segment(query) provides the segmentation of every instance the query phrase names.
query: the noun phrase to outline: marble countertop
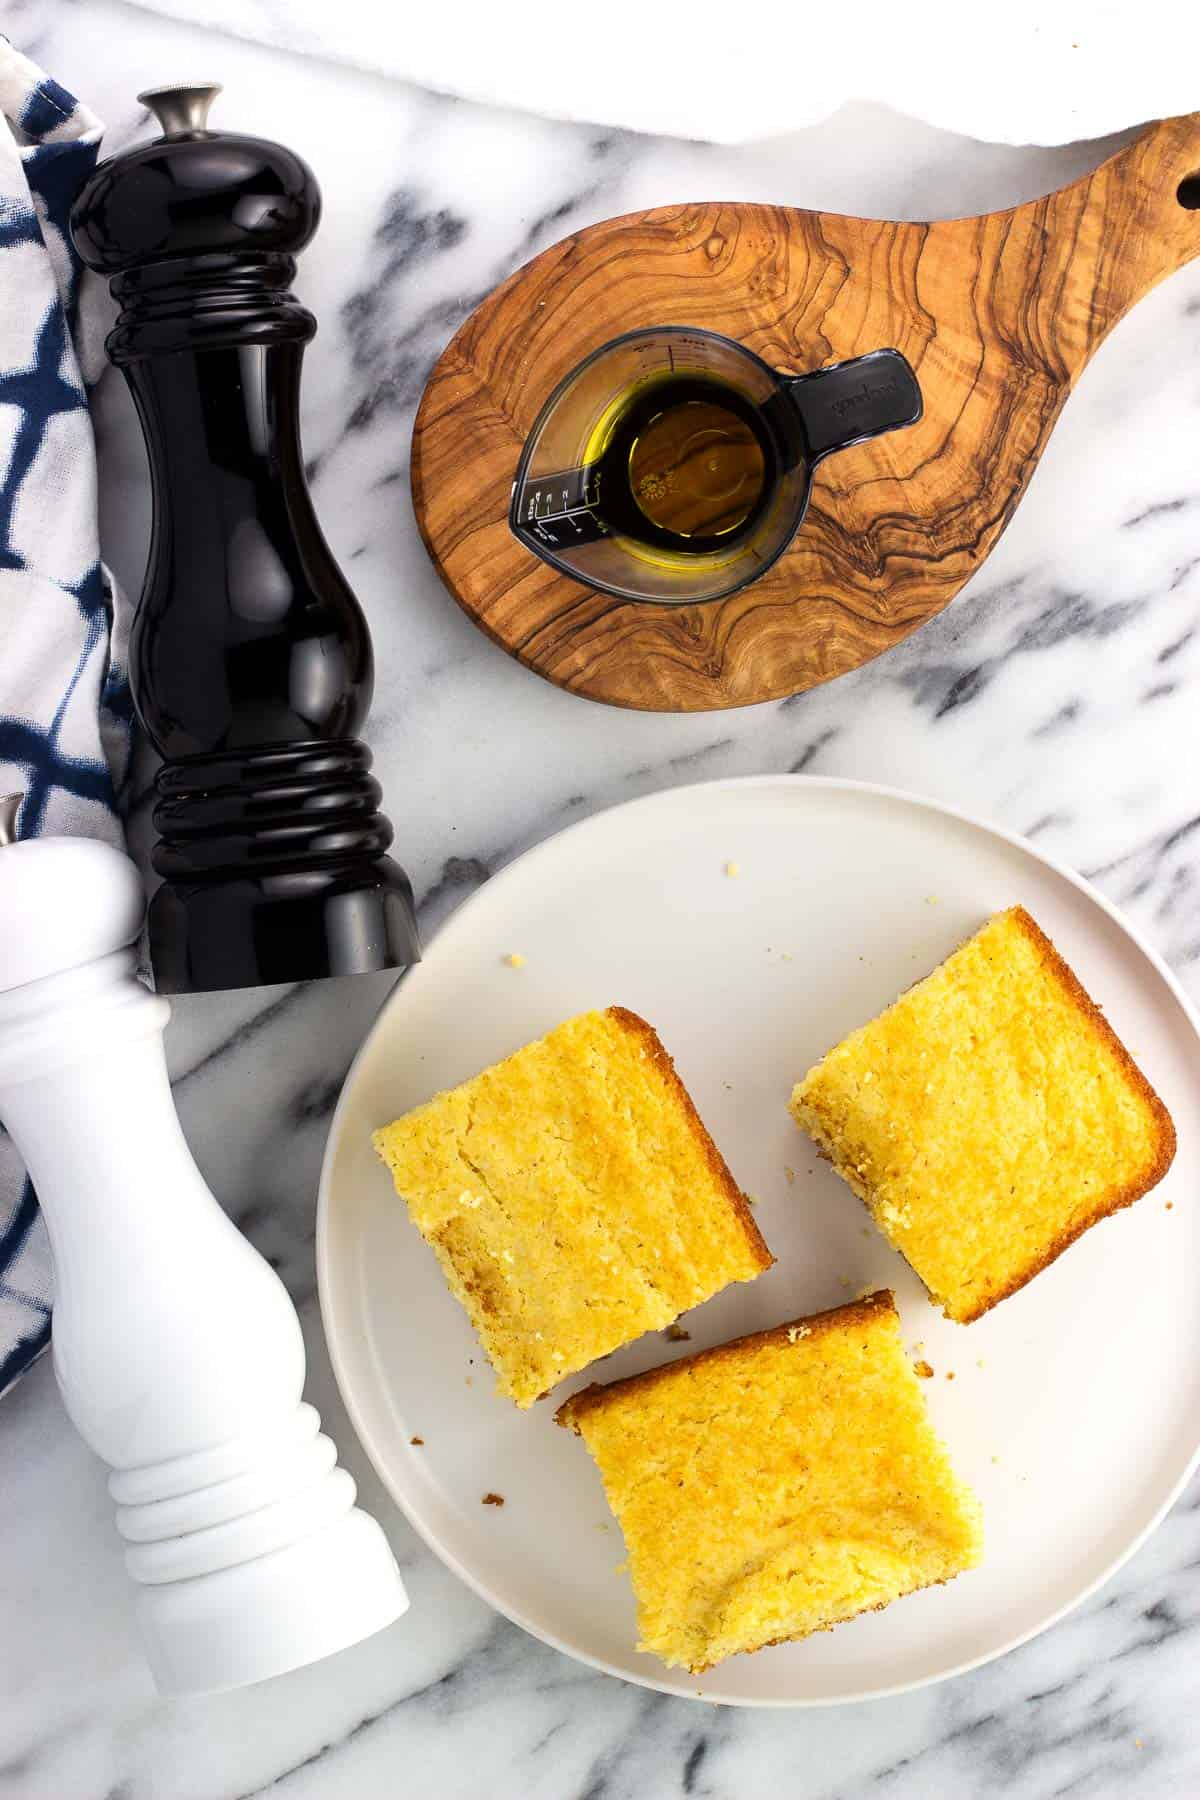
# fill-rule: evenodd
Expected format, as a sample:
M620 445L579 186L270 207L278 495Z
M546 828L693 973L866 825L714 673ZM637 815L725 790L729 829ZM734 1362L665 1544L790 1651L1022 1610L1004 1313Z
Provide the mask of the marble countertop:
M471 890L527 845L589 811L662 786L739 773L791 770L883 780L956 803L1022 833L1085 873L1132 917L1200 1000L1200 464L1200 264L1161 287L1112 335L1082 379L1010 531L980 576L946 613L882 661L796 702L690 717L620 713L562 695L501 655L452 606L427 563L414 527L406 479L410 417L433 358L476 300L525 258L574 227L634 207L685 198L739 197L913 217L983 210L1042 193L1100 158L1098 145L1027 151L976 144L860 106L790 138L723 150L499 113L177 24L112 0L19 0L4 28L124 137L140 129L135 90L158 80L221 78L219 121L285 139L318 170L327 214L296 285L322 322L307 363L303 418L319 513L371 619L380 677L368 734L427 933ZM590 1672L499 1620L420 1545L374 1479L339 1405L320 1333L313 1273L314 1196L323 1142L342 1076L390 981L367 979L177 1001L168 1043L182 1120L203 1171L236 1220L285 1277L306 1324L313 1398L396 1547L414 1603L406 1620L338 1658L248 1691L167 1703L155 1697L140 1657L102 1470L66 1425L45 1359L0 1407L0 1795L6 1800L228 1800L249 1795L612 1800L676 1796L976 1796L1186 1796L1200 1791L1194 1661L1200 1650L1200 1484L1194 1484L1151 1540L1097 1596L1040 1640L958 1681L891 1700L807 1713L754 1714L675 1700ZM149 510L140 440L123 387L108 376L98 398L106 552L121 578L136 590Z

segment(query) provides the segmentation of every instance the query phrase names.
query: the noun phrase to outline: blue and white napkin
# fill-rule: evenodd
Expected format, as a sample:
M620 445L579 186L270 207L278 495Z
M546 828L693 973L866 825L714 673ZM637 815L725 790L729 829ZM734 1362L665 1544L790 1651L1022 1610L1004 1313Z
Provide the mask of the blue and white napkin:
M0 37L0 794L24 794L17 835L82 834L122 844L113 786L127 755L130 709L123 668L123 619L113 634L114 589L99 559L95 445L74 335L80 271L67 236L68 208L96 161L102 126L87 110ZM0 1394L49 1343L52 1272L49 1245L33 1191L8 1139L0 1131Z

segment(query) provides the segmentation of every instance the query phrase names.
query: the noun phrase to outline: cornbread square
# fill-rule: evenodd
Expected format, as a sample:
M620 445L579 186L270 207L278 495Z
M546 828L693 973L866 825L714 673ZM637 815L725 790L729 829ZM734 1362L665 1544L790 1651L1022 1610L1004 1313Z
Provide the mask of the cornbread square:
M935 970L872 1022L855 1031L804 1076L792 1093L791 1112L871 1210L878 1226L911 1265L948 1318L966 1324L1024 1285L1095 1222L1142 1196L1165 1175L1175 1152L1175 1131L1166 1109L1052 943L1019 905L997 915Z
M981 1559L982 1531L978 1502L957 1477L928 1420L920 1384L904 1351L893 1296L884 1290L850 1304L720 1346L640 1376L582 1390L559 1407L557 1421L581 1434L600 1471L610 1506L622 1526L638 1608L639 1648L698 1674L731 1655L810 1635L926 1586L948 1580Z
M437 1254L451 1289L466 1309L496 1372L500 1389L524 1409L569 1375L708 1298L733 1281L751 1280L774 1262L740 1193L651 1026L631 1012L615 1007L578 1016L479 1075L372 1134L417 1227Z

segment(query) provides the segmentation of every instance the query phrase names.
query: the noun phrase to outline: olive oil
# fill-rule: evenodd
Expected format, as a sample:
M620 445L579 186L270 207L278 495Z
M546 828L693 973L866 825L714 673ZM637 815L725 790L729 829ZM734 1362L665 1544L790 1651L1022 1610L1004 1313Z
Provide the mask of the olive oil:
M773 489L778 468L774 446L755 405L726 384L697 373L674 371L631 389L609 408L594 435L588 458L595 511L608 529L648 546L694 556L730 549L755 525Z
M584 587L625 602L684 607L726 598L756 580L783 555L806 514L814 468L826 455L920 419L921 399L916 377L899 352L887 348L803 374L776 370L738 341L694 326L664 325L629 331L594 349L548 394L525 440L509 497L508 525L515 538L550 567Z

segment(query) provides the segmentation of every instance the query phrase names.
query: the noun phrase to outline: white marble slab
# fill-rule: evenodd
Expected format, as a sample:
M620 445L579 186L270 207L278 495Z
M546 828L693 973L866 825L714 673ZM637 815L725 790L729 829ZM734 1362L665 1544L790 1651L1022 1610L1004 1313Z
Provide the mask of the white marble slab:
M948 612L883 661L795 702L688 718L619 713L564 696L502 657L455 610L428 567L413 526L406 476L411 412L433 357L476 299L526 256L577 225L640 205L716 194L909 216L974 211L1035 195L1098 159L1097 146L1025 151L981 146L860 106L791 139L721 150L506 115L167 22L109 0L24 0L4 28L123 134L137 127L136 89L158 80L221 78L228 88L215 121L283 138L309 156L325 188L326 218L297 283L323 326L307 361L304 418L318 509L371 618L381 679L368 735L428 931L491 870L564 822L638 792L719 775L790 768L882 780L943 797L1032 836L1119 901L1200 996L1200 264L1160 289L1113 335L1079 385L1011 530L977 581ZM322 1142L342 1073L390 982L372 979L177 1002L169 1041L183 1121L207 1177L301 1302L310 1344L313 1395L398 1549L414 1603L390 1632L327 1663L240 1694L167 1703L155 1698L140 1660L102 1473L68 1429L43 1362L0 1407L0 1795L6 1800L221 1800L254 1794L512 1800L886 1796L1193 1796L1200 1788L1194 1660L1200 1653L1200 1486L1099 1597L1040 1641L956 1683L895 1700L801 1715L735 1713L662 1698L588 1672L497 1619L419 1546L362 1462L333 1390L313 1297L313 1206ZM123 389L108 378L100 404L107 554L136 588L148 512L140 442Z

